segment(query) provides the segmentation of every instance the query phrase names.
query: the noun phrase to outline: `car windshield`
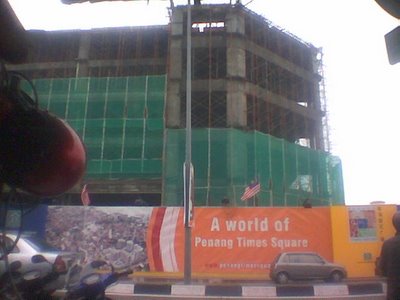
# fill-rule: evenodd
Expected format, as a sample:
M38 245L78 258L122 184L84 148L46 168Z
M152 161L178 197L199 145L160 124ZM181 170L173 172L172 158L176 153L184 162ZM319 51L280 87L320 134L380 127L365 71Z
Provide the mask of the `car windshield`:
M281 253L277 255L271 264L272 265L276 264L279 259L282 255L282 253Z
M58 251L60 250L46 243L44 240L34 236L23 236L24 240L36 250L42 252L53 252Z

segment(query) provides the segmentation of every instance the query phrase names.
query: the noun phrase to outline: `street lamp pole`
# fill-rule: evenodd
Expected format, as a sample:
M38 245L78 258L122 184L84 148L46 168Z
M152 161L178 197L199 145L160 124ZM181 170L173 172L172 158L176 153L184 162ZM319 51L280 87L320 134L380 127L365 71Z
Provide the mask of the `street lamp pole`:
M193 172L191 172L191 139L192 135L191 128L191 26L192 28L191 19L191 7L190 0L188 0L187 9L187 44L186 67L186 151L184 169L184 174L185 178L184 183L184 216L185 240L184 263L184 283L188 285L191 281L191 226L190 222L192 205L191 201L192 193L191 189L193 188L192 181Z

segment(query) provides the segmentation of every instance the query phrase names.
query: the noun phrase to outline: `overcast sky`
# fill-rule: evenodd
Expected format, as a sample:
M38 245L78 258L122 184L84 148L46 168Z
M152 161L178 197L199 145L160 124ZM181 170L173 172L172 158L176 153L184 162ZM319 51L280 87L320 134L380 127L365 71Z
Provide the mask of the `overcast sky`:
M317 47L322 47L324 55L326 92L329 113L332 153L340 157L343 165L346 205L367 204L373 201L400 204L400 114L400 63L393 66L388 63L384 35L400 24L398 20L386 13L372 0L242 0L245 6L276 24ZM63 5L60 0L9 0L25 28L50 30L138 25L165 24L169 21L167 8L170 2L165 0L105 2L94 4ZM211 1L202 0L203 3L229 3L229 0ZM175 4L188 4L185 0L173 0Z

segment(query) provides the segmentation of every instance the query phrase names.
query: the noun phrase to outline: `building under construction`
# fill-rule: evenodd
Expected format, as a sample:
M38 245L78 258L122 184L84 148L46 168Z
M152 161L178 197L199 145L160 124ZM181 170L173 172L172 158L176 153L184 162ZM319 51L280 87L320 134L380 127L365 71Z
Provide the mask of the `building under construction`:
M301 206L306 199L316 206L345 204L340 160L329 153L329 134L327 121L322 68L322 53L319 49L280 28L240 4L203 5L191 6L192 26L187 26L187 6L178 6L170 9L170 24L163 26L129 27L66 31L28 31L31 46L27 62L7 67L22 72L33 80L39 96L40 105L67 121L81 136L87 148L88 161L87 172L81 184L88 184L93 205L154 205L177 206L183 203L183 163L185 159L187 28L191 28L192 161L195 169L195 205L208 206L232 205L237 206ZM257 196L247 201L240 200L247 185L259 181L261 189ZM61 204L79 203L80 185L56 201Z

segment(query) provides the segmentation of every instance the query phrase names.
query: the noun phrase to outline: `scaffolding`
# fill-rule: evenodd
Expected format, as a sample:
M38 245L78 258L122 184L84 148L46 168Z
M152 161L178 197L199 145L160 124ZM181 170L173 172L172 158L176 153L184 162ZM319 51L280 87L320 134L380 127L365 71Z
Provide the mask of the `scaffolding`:
M44 109L48 110L65 120L73 127L82 138L87 150L88 163L86 177L93 179L97 178L106 179L145 178L160 177L162 171L164 112L165 75L159 76L111 77L67 78L36 79L34 83L40 98L40 106Z
M220 205L223 198L228 197L238 206L298 206L308 197L315 205L344 204L343 184L340 159L330 155L329 133L321 51L238 4L192 6L192 98L193 158L196 176L196 205ZM157 187L151 191L162 196L162 205L181 205L183 156L186 95L186 6L171 7L171 23L167 26L112 28L79 31L29 32L33 47L27 63L9 67L34 79L42 106L70 123L82 137L88 152L88 169L85 180L90 180L99 193L107 193L107 189L121 193L143 193L156 181ZM261 191L258 198L248 202L238 201L244 188L254 180L261 180ZM125 184L127 180L140 180L140 186Z
M73 78L38 79L34 81L41 101L41 107L51 111L67 121L81 136L86 146L88 158L87 179L95 179L122 180L130 178L141 179L158 179L163 181L162 204L168 206L180 205L183 198L182 168L185 155L185 129L165 129L164 114L166 76L138 76L130 77ZM195 193L196 205L219 206L223 198L228 198L235 206L301 206L305 199L311 200L315 206L325 206L343 203L344 195L340 159L325 152L311 149L256 131L245 131L227 128L198 128L193 130L192 137L196 184ZM256 179L261 185L261 191L255 199L245 202L239 200L246 186Z
M339 158L322 151L313 150L257 131L245 132L235 129L193 129L192 134L192 161L195 168L195 206L222 206L222 199L229 199L230 204L234 206L302 206L306 199L314 206L327 206L344 204L344 196L341 163ZM183 188L182 167L185 155L184 143L185 139L185 131L181 129L167 129L165 133L165 159L163 165L164 186L162 199L164 205L173 206L180 205L183 198ZM246 201L240 199L246 187L256 181L260 182L261 192L253 199Z
M320 65L322 59L316 60L318 49L281 29L270 22L239 5L203 5L192 7L192 63L193 67L192 76L192 120L194 128L237 128L245 130L255 130L281 138L293 143L301 143L318 150L329 150L329 139L325 114L325 108L324 90ZM184 127L186 101L184 91L185 50L186 46L185 41L186 31L182 25L186 22L185 7L176 7L172 15L170 41L174 53L169 55L170 63L168 75L169 90L167 108L167 127ZM180 113L176 113L178 106ZM174 102L180 102L179 106Z

